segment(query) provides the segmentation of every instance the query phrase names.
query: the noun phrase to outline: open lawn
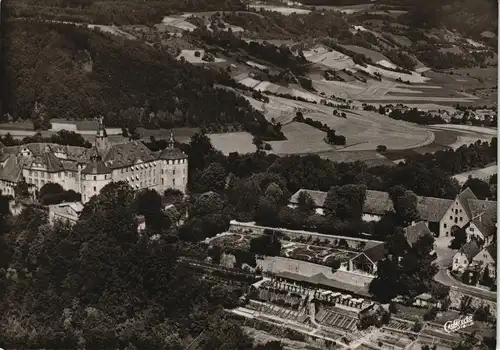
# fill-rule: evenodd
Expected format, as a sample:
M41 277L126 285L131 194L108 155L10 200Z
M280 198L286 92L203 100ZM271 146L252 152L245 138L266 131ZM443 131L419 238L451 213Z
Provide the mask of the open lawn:
M0 131L17 130L33 130L33 125L31 121L23 121L19 122L5 123L0 123Z
M253 143L253 137L250 133L244 132L232 132L230 133L223 133L209 134L210 139L212 143L215 148L220 150L226 155L232 152L245 153L252 153L256 151L256 147Z
M282 130L288 140L281 141L270 141L274 153L279 154L299 154L314 153L320 151L324 151L333 149L333 147L323 141L326 133L306 124L297 122L292 122L282 127Z

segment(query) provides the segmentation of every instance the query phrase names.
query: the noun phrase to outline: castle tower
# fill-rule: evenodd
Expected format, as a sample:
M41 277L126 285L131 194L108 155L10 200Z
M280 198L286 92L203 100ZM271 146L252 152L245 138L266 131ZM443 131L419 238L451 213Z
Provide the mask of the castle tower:
M170 137L168 143L168 148L170 149L174 149L175 145L175 142L172 130L170 133Z
M103 118L99 116L98 121L98 127L95 142L96 149L98 150L100 155L105 155L107 151L109 148L109 143L108 138L103 122Z

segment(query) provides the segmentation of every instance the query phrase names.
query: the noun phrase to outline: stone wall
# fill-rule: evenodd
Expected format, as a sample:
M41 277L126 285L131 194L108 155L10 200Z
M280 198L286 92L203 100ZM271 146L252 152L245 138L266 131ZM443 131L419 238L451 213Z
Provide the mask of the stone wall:
M230 222L229 232L241 232L250 231L256 234L263 234L265 229L273 230L281 232L291 239L297 240L298 239L307 239L311 237L313 242L315 240L320 240L323 244L328 245L338 243L339 240L346 240L349 249L358 250L362 244L367 248L383 243L380 241L358 238L334 235L330 235L307 231L293 230L282 228L274 228L254 225L253 223L242 223L234 220Z

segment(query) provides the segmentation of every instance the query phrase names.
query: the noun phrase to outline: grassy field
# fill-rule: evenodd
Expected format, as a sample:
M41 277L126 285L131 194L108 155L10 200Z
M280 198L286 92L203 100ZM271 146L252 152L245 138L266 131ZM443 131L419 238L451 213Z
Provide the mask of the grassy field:
M326 133L306 124L297 122L292 122L283 126L282 130L288 140L280 141L273 141L269 142L273 148L273 152L277 154L296 154L315 153L321 151L325 151L333 149L333 147L323 141Z
M245 153L251 153L256 151L256 147L253 143L253 136L246 132L233 132L231 133L223 133L209 134L210 139L214 147L222 152L227 155L232 152Z

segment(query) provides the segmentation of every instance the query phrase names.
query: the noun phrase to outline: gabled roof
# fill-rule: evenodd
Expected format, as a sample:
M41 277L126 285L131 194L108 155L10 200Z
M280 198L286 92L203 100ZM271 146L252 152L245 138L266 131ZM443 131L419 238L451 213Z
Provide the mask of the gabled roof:
M495 262L496 264L497 260L497 252L496 245L492 244L480 251L475 255L473 260L478 261L484 261L484 256L483 258L484 253L486 253L490 255Z
M309 194L314 203L316 207L321 208L324 206L324 203L326 199L327 193L328 192L303 189L301 189L294 193L290 199L290 203L294 204L298 204L298 199L301 192L304 192Z
M381 243L365 250L352 259L353 260L355 259L362 254L366 255L373 263L377 263L379 261L384 259L386 252L386 250L385 243Z
M421 221L413 225L409 226L404 229L405 233L405 237L407 242L410 247L413 247L414 244L417 243L420 238L425 236L426 235L431 235L432 237L432 233L427 226L423 221Z
M444 215L448 209L453 203L455 201L448 199L439 198L431 197L423 197L419 196L417 203L417 208L421 220L432 222L439 222Z
M471 217L476 217L489 210L493 210L496 211L497 206L497 202L495 201L484 200L474 199L471 199L467 200L469 208L471 212Z
M464 209L465 213L467 214L469 218L472 218L472 214L471 210L469 206L469 200L477 200L477 198L469 187L468 187L460 193L457 198L457 199Z
M470 241L463 245L460 249L456 254L462 254L466 256L468 261L471 262L474 257L481 251L481 249L479 245L475 239L471 239Z
M478 229L485 238L494 235L497 231L497 213L496 208L492 208L482 213L471 221Z

